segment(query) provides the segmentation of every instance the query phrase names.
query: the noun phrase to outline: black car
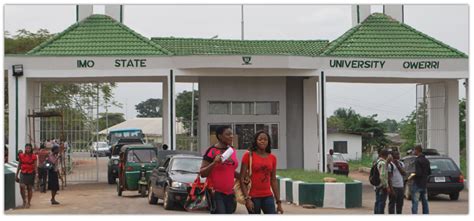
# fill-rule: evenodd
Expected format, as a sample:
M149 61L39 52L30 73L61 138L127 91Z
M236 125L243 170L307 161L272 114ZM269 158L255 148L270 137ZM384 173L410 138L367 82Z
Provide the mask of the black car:
M127 144L144 144L143 140L139 137L134 138L128 137L130 138L123 138L118 140L116 144L112 145L110 148L110 154L108 164L108 170L107 176L108 180L108 184L115 184L116 181L115 181L118 177L118 173L119 155L121 147Z
M464 186L464 178L459 168L454 161L450 158L446 156L434 155L427 155L426 158L430 161L431 174L429 177L427 185L428 196L432 197L439 194L448 194L451 200L458 200L459 196L459 192L463 190ZM403 158L402 160L404 163L407 174L404 178L405 186L405 196L407 199L411 199L411 189L412 179L408 180L409 175L415 172L415 166L414 164L416 157L411 155Z
M196 153L195 155L187 154L171 154L173 152L168 152L169 154L163 164L153 170L149 180L148 200L150 204L156 204L159 198L163 200L163 205L166 210L172 209L178 205L182 207L184 204L191 187L199 172L202 160L202 157ZM205 178L201 178L201 182L205 182ZM161 151L157 153L159 157Z

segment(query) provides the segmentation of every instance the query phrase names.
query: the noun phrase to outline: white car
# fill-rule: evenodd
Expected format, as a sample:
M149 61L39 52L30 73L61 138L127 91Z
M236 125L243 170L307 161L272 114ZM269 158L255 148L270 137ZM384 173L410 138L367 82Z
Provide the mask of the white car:
M90 156L93 157L107 156L110 152L110 149L108 144L106 143L108 142L92 142L92 143L90 151Z

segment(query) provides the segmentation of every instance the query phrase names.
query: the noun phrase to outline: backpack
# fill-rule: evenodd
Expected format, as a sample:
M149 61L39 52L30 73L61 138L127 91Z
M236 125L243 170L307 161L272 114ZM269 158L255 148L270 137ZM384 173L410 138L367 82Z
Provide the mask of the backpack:
M377 165L378 167L378 161L375 161L377 162L373 164L370 171L369 180L371 185L375 186L379 186L381 182L380 178L380 174Z

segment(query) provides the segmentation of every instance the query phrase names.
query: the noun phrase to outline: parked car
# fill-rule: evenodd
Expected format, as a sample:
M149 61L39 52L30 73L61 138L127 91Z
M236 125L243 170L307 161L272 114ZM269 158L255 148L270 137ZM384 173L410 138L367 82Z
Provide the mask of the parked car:
M434 149L426 148L428 149L423 149L422 152L425 156L432 155L440 155L440 153L436 150L438 149ZM408 150L407 153L407 155L412 155L412 151L414 150Z
M183 206L190 190L193 182L196 179L199 172L202 160L201 156L197 154L193 155L187 154L178 154L174 155L168 155L162 166L155 167L149 179L148 202L151 204L156 204L158 199L162 199L164 208L168 210L175 208L175 206ZM201 182L205 182L205 178L201 178Z
M333 173L336 174L340 174L348 176L349 170L349 165L347 161L346 161L341 153L334 153L333 156Z
M116 144L110 147L110 152L109 159L107 167L108 167L108 171L107 176L108 180L108 184L115 184L116 181L115 181L118 176L119 157L120 151L123 146L127 144L142 144L144 143L141 137L132 138L128 137L130 138L123 138L118 140Z
M427 155L426 158L430 161L431 174L428 179L427 188L429 198L435 196L439 194L448 194L451 200L458 200L459 196L459 192L463 190L464 186L464 177L458 166L456 164L450 157L437 155ZM411 199L411 186L413 181L412 179L408 180L408 177L410 174L415 172L415 167L414 163L417 156L410 155L401 159L404 163L407 174L404 178L405 186L405 196L407 199Z
M107 143L108 142L92 142L90 149L90 155L91 157L95 157L108 156L110 153L110 148Z

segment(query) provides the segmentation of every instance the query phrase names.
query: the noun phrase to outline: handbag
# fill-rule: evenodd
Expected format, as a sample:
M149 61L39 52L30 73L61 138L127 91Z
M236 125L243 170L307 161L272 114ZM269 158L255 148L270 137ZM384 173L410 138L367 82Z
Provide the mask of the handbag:
M192 186L190 192L189 192L184 205L184 209L187 211L206 210L209 208L209 204L208 199L209 197L207 185L208 185L207 179L205 183L201 183L200 179L200 175L199 173L197 177L195 180L192 184Z
M251 186L252 166L252 151L249 151L249 167L247 168L248 172L246 177L244 179L244 185L246 185L247 189L247 194L243 194L242 189L240 185L240 181L237 179L235 180L234 185L234 189L235 197L238 203L245 205L246 203L245 195L246 196L250 192Z

